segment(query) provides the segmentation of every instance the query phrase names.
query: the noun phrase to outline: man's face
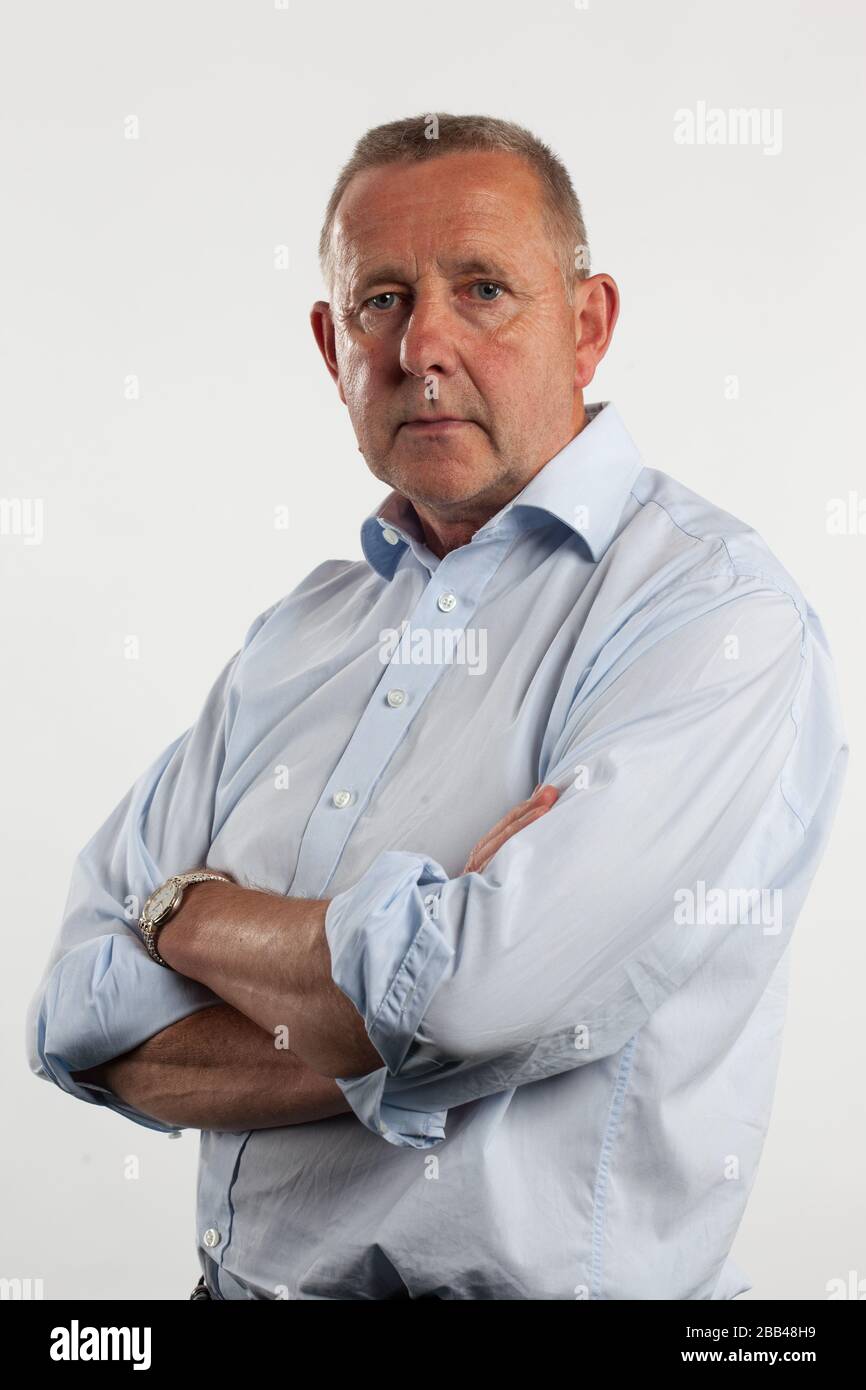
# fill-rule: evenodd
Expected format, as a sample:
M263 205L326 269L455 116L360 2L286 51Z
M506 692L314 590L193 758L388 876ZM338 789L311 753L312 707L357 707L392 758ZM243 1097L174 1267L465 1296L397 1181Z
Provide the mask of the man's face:
M583 426L582 392L607 344L615 317L615 287L607 276L577 283L575 305L568 305L555 248L543 221L540 184L530 166L511 153L454 153L425 162L384 166L355 176L341 200L332 234L335 272L332 305L317 304L312 314L315 333L350 415L360 450L374 475L408 497L432 525L471 521L473 530L502 506Z

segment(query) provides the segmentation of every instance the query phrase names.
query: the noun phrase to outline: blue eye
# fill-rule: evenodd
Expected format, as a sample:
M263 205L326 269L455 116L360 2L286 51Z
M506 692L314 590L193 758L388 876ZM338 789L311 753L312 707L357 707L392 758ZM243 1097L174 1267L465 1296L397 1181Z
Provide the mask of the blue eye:
M498 298L502 291L502 287L494 282L478 282L473 288L484 290L493 290L497 293L494 298L483 297L485 302L495 302L495 298Z
M385 299L396 299L396 292L381 292L366 301L366 304L381 309L386 309L392 307L391 305L377 305L375 301Z
M375 311L384 313L394 307L394 301L399 300L399 293L395 291L382 291L364 301L364 308L371 308ZM502 287L495 282L476 282L470 289L480 291L482 302L492 303L497 301L503 292Z

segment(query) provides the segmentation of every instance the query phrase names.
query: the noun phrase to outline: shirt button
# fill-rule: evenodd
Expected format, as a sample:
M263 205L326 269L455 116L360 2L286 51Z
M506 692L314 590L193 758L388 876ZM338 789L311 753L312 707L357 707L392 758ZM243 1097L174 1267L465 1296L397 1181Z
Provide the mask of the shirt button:
M437 901L437 896L434 894L428 894L424 899L424 905L432 915L436 915L434 911Z
M339 808L343 808L349 804L352 798L352 793L346 789L342 789L335 792L332 797L332 801L335 807Z
M438 598L437 603L438 608L444 612L450 612L457 605L457 597L451 592L445 592Z
M221 1234L217 1229L209 1228L204 1233L203 1238L203 1242L206 1247L211 1248L215 1247L219 1242L221 1238Z
M399 540L398 534L391 527L385 527L382 532L383 538L391 545L397 544Z
M392 707L398 707L404 703L406 697L404 690L396 688L388 691L387 696L387 703Z

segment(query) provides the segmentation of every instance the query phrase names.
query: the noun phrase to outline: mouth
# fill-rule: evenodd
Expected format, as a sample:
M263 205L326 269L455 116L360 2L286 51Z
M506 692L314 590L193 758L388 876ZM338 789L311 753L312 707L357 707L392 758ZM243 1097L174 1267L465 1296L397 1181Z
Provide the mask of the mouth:
M400 428L414 432L421 432L444 433L464 427L470 426L473 422L455 417L441 417L435 418L431 418L411 420L403 423Z

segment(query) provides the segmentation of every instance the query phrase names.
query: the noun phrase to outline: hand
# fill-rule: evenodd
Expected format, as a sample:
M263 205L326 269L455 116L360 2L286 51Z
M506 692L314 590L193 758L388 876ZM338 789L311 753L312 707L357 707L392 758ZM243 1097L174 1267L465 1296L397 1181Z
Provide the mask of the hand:
M513 835L548 811L558 797L559 789L551 785L539 784L531 798L520 803L499 820L489 832L477 842L468 859L463 873L481 872L505 842Z

